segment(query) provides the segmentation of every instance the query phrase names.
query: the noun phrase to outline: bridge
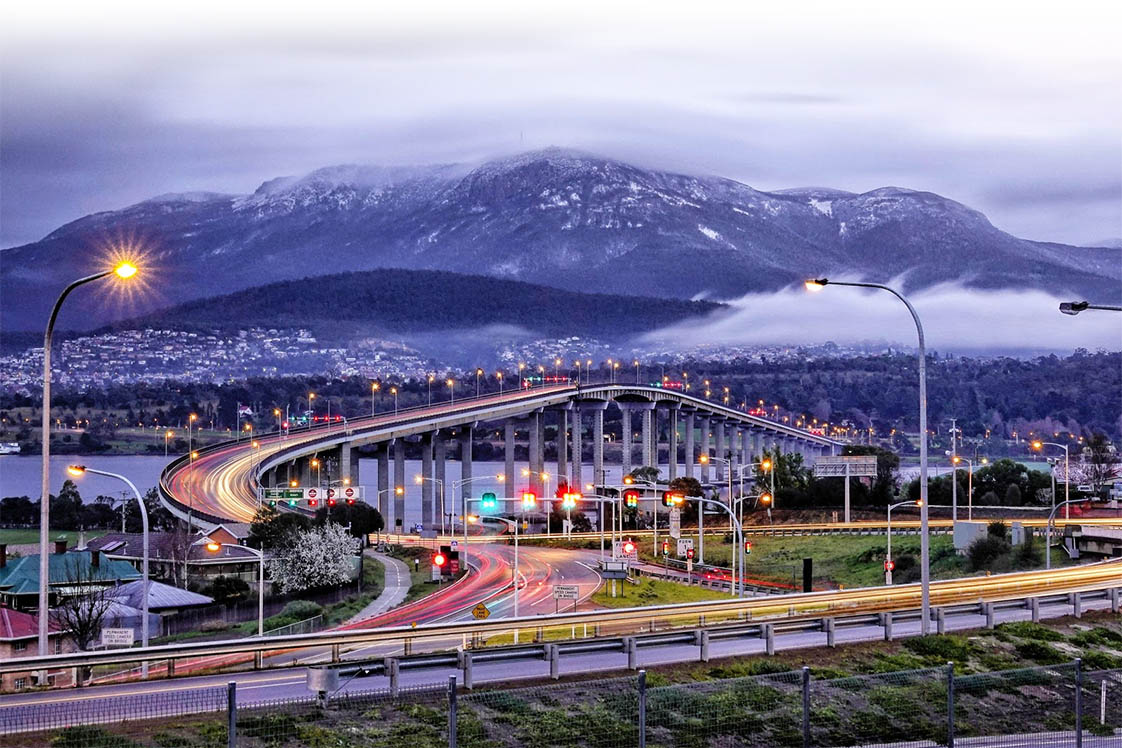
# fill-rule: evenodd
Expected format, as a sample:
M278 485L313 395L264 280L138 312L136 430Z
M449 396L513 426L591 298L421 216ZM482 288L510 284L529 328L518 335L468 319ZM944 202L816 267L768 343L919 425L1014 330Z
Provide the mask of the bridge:
M461 500L469 499L473 440L480 425L502 428L506 477L515 477L515 432L528 433L528 488L542 497L548 425L555 426L552 446L557 454L555 475L575 486L582 486L584 438L590 438L594 482L602 483L605 475L605 411L618 409L623 438L620 461L623 475L640 466L664 467L667 478L696 477L703 483L724 481L728 467L735 472L765 450L801 453L810 465L822 454L836 454L843 443L801 428L760 417L682 392L651 386L612 384L567 384L509 391L375 415L324 426L215 445L177 459L164 470L160 483L161 499L173 513L196 522L251 521L258 508L261 488L323 484L358 485L358 463L353 450L365 446L373 450L377 461L376 504L391 531L405 529L405 494L412 484L421 495L421 522L431 528L440 514L434 486L446 487L445 464L450 449L458 452L461 469ZM419 444L422 466L419 486L405 479L406 441ZM695 465L696 454L713 455L712 464ZM660 452L660 433L666 433L668 450ZM640 428L637 446L632 436L636 419ZM677 459L680 444L685 452L684 466Z

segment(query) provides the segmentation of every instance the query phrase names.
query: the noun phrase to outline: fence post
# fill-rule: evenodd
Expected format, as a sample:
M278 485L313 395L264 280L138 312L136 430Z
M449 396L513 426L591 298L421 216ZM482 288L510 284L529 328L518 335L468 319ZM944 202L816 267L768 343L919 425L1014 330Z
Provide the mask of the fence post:
M1075 698L1074 702L1075 714L1075 748L1082 748L1083 742L1083 721L1082 717L1083 707L1083 675L1082 662L1081 658L1076 658L1074 663L1075 667Z
M810 744L810 668L805 666L802 669L802 724L803 748L809 748Z
M946 666L947 678L947 744L948 748L954 748L955 732L954 711L955 713L955 689L954 666L954 662L948 662Z
M448 748L457 748L457 708L456 685L456 675L450 675L448 679Z
M638 674L638 748L646 748L646 718L647 704L646 681L646 674L645 670L640 670Z
M228 739L227 743L229 748L236 748L237 744L237 731L236 682L230 681L227 685L227 695Z

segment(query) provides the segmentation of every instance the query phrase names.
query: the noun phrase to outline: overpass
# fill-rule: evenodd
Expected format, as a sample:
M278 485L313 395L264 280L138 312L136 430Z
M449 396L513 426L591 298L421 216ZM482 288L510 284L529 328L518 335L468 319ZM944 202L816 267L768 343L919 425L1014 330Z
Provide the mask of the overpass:
M686 455L682 476L724 480L724 464L695 465L695 455L706 454L729 461L734 471L765 449L801 453L809 464L822 454L835 454L843 443L794 426L773 421L681 392L650 386L614 384L563 384L480 396L349 420L343 423L259 437L254 441L227 441L178 458L160 476L161 499L173 513L196 522L250 521L258 508L259 488L289 485L294 480L301 486L338 481L358 485L358 465L352 450L363 445L373 448L377 462L376 504L390 530L404 530L405 491L413 484L405 476L405 442L419 442L424 480L415 489L421 493L422 522L427 528L439 523L438 502L432 487L444 484L445 462L450 448L459 452L462 479L471 478L473 434L480 424L502 425L506 476L515 476L515 431L528 432L528 484L539 495L543 495L541 474L546 471L547 423L555 426L553 444L557 455L555 475L581 486L585 438L590 438L593 473L602 483L605 461L604 418L608 408L618 409L623 437L620 466L625 474L640 466L664 467L669 480L678 477L680 441ZM667 435L666 462L660 466L659 434ZM632 439L634 421L639 420L639 444ZM469 498L470 485L461 484L462 498ZM313 479L312 460L321 466Z

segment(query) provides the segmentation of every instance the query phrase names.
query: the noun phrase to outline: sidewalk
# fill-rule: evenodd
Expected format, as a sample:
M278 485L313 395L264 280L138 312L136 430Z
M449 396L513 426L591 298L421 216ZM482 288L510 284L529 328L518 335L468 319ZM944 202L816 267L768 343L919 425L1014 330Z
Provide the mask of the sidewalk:
M383 564L385 569L385 586L381 594L355 615L346 622L349 624L379 615L400 605L405 600L411 584L411 579L408 567L402 561L380 553L369 551L367 555L377 560Z

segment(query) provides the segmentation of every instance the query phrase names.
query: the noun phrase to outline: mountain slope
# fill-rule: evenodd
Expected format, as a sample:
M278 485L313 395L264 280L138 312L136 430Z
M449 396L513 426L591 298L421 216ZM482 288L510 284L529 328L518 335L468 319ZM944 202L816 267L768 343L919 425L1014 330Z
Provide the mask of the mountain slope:
M731 180L652 171L610 159L551 149L466 167L459 165L407 168L343 166L267 181L253 195L167 195L117 211L95 214L63 226L39 242L3 251L0 280L6 329L40 328L51 301L67 280L91 272L93 249L123 237L139 237L152 249L150 285L159 292L134 311L318 273L391 267L446 270L528 281L568 289L682 298L705 295L726 300L749 291L773 290L815 274L850 274L883 280L906 274L906 287L915 288L952 280L987 288L1031 286L1103 298L1118 296L1122 251L1024 241L998 230L980 213L935 194L890 187L858 195L819 187L766 193ZM126 315L125 311L92 304L80 312L70 308L63 325L88 326Z
M500 325L552 336L577 335L614 339L649 331L719 310L721 305L703 301L667 300L644 297L578 293L516 281L438 271L380 270L327 275L263 285L224 296L195 300L136 319L115 324L116 329L167 328L307 327L328 338L376 334L446 332Z

